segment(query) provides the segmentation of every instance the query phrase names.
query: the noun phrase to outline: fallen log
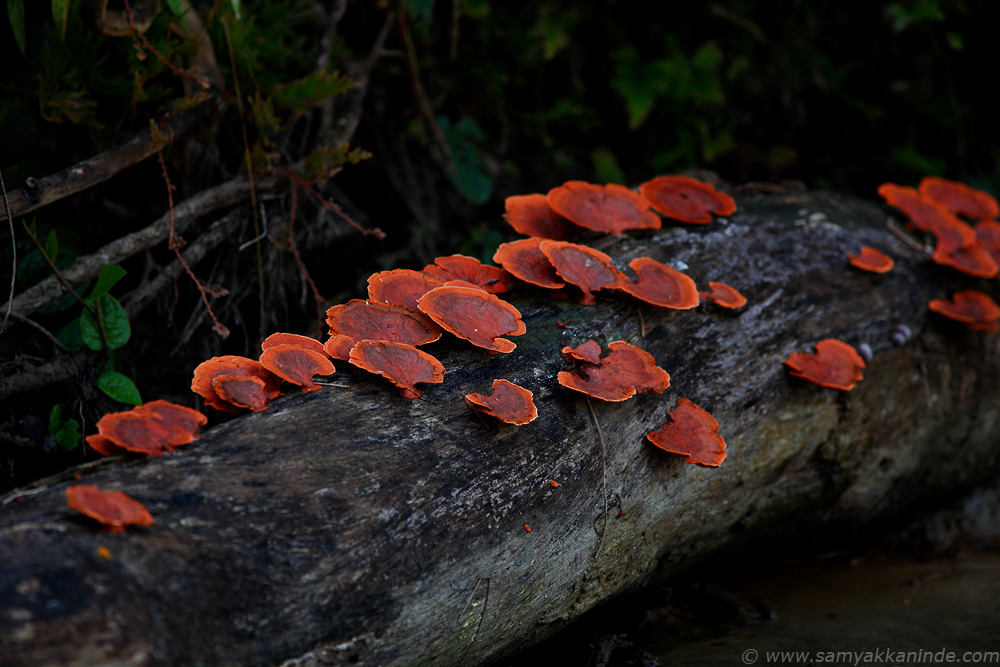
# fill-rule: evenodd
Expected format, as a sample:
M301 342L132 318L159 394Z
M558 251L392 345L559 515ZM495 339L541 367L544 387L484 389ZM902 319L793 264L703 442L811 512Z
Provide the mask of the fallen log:
M730 220L612 239L605 248L620 266L644 254L686 270L701 286L718 279L740 288L750 303L735 313L706 305L690 311L663 311L619 295L600 293L596 307L532 296L511 298L528 324L513 353L490 356L456 340L427 347L447 368L444 384L427 386L419 400L403 400L382 378L351 374L345 364L322 391L283 397L263 413L242 416L210 430L200 440L158 460L104 462L81 481L126 492L149 506L156 523L112 536L65 507L65 487L74 480L54 480L0 499L0 663L7 665L83 664L182 665L476 665L545 637L602 600L683 568L750 535L769 534L774 548L836 525L862 526L949 499L997 476L1000 367L997 339L929 315L927 302L966 282L951 271L932 265L885 230L885 212L871 203L813 192L746 198ZM667 393L592 405L607 454L607 498L603 492L599 436L586 399L557 385L561 346L626 339L648 350L672 377ZM663 423L679 397L689 398L718 418L729 456L720 469L702 469L651 447L643 436ZM829 336L871 347L874 357L851 392L823 389L790 377L781 360ZM534 390L540 417L526 426L506 426L473 413L462 400L467 392L486 392L498 376ZM897 268L882 276L851 269L845 257L866 243L895 255Z

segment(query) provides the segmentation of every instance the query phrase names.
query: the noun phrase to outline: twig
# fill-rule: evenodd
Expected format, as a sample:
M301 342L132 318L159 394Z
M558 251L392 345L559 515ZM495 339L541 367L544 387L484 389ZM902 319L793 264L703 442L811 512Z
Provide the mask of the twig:
M13 218L11 214L6 190L2 175L2 170L0 170L0 193L2 193L4 204L4 208L9 225L12 248L12 257L10 289L7 306L2 324L0 324L0 335L5 330L7 322L11 314L16 278L17 263L15 231L13 224Z
M32 320L16 313L12 313L11 316L21 322L33 328L46 338L62 351L67 354L71 354L70 350L56 337L44 327Z
M288 227L288 243L301 273L311 290L316 304L317 314L317 321L322 323L323 319L322 305L325 300L319 291L301 257L294 239L294 225L296 217L297 205L297 196L298 188L293 186L291 193L291 199L289 220Z
M133 39L140 41L145 48L154 54L155 57L167 68L177 76L182 79L192 81L204 89L208 89L210 85L209 79L204 76L195 75L180 69L163 56L145 37L143 33L136 26L129 2L129 0L124 0L125 9L128 20L129 26Z
M260 208L261 231L257 236L243 243L238 247L238 251L241 252L252 245L256 244L268 236L268 224L264 206L261 203Z
M892 218L887 218L886 224L888 229L901 240L926 258L929 254L927 250Z
M607 479L607 462L606 449L602 431L591 401L588 396L586 400L594 424L597 430L601 454L602 470L602 490L604 506L603 521L602 529L598 546L594 558L598 556L603 546L605 539L607 526L608 508Z

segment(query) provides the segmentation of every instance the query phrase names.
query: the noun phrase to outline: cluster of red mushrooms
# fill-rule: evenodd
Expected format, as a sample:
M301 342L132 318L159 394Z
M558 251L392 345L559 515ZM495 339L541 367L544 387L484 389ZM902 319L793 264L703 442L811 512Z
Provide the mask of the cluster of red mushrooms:
M277 332L265 340L258 360L237 356L214 357L196 367L191 387L208 405L223 412L262 411L290 385L304 392L320 390L313 378L335 373L334 359L386 378L409 400L421 396L416 384L443 383L445 370L440 361L419 347L440 339L445 332L494 354L512 352L517 345L506 337L527 332L519 310L498 296L514 288L540 289L557 298L574 298L583 305L594 304L597 290L616 290L655 307L686 310L705 302L734 310L748 302L735 288L713 281L701 292L689 276L646 256L630 262L634 280L615 267L606 254L576 241L589 232L612 234L638 229L659 229L664 217L691 224L705 224L736 211L734 199L707 183L685 176L659 176L634 189L572 180L543 194L513 195L505 201L505 219L524 239L501 244L494 255L495 267L463 255L442 256L422 270L396 269L376 273L368 279L368 297L333 306L326 312L329 337L324 343L305 336ZM917 190L886 183L878 193L909 216L911 227L937 236L933 260L982 277L995 277L1000 256L1000 227L996 201L985 193L943 179L924 179ZM595 340L561 349L571 369L558 373L559 385L601 401L618 402L644 392L663 393L671 379L648 352L622 341L611 342L606 355ZM153 458L193 440L207 420L199 411L155 400L130 411L105 415L86 442L103 455L137 452ZM686 398L679 398L666 423L646 436L653 445L701 467L719 467L727 455L717 420ZM785 362L792 375L825 387L848 391L861 379L865 362L855 348L834 338L817 342L814 353L793 353ZM68 490L69 505L119 531L128 524L150 525L153 516L126 495L80 484ZM470 408L512 425L525 425L538 417L531 390L498 377L490 394L470 393L464 398ZM930 309L991 333L999 327L1000 309L984 293L968 290L954 294L952 301L934 300ZM857 268L881 273L891 269L893 260L874 248L866 247L848 259ZM958 215L982 219L973 230Z

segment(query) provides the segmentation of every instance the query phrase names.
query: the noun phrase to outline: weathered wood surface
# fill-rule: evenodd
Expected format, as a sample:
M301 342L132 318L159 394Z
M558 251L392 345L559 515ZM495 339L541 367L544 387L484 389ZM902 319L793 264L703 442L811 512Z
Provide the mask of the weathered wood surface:
M62 482L0 505L0 664L254 665L473 665L545 636L594 605L659 573L669 574L747 535L768 532L779 545L836 525L861 526L979 485L999 472L1000 371L997 340L929 317L926 302L965 282L923 260L884 230L885 213L872 204L829 195L799 193L744 199L730 221L615 240L607 248L621 266L643 253L683 268L700 283L721 279L742 289L751 303L737 314L708 307L678 312L658 311L610 294L588 309L570 302L512 297L529 326L513 354L490 357L454 341L431 346L449 371L444 384L427 388L421 400L402 400L381 379L338 372L335 388L283 398L264 413L237 418L163 459L120 463L86 473L82 481L125 491L146 503L157 518L153 526L115 536L102 532L66 508ZM673 377L668 392L594 407L606 441L609 512L605 541L599 551L603 509L598 438L585 400L558 386L559 346L592 338L640 343ZM700 469L650 447L643 435L662 423L678 397L688 397L717 416L730 456L719 470ZM781 360L831 335L875 350L864 380L850 394L822 389L789 377ZM461 400L465 392L486 390L497 376L533 389L541 416L529 426L509 427L476 417ZM850 269L844 256L866 242L897 256L897 269L881 276ZM902 348L892 345L889 334L902 323L915 334Z

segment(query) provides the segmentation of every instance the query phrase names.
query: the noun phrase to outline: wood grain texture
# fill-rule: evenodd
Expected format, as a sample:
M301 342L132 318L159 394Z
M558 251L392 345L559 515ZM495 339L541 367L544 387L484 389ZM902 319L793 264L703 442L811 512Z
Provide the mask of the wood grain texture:
M601 245L621 268L642 254L683 269L703 287L712 279L736 286L750 301L740 312L705 306L689 311L664 311L603 291L594 307L531 296L511 297L528 326L512 354L491 356L454 339L427 346L446 366L445 383L426 387L420 400L402 400L382 378L353 375L344 364L322 392L288 395L263 413L240 417L209 431L201 440L158 460L110 464L85 474L83 482L127 492L146 504L156 517L152 527L109 536L65 508L65 481L5 498L0 509L0 663L7 665L79 664L184 665L474 665L544 637L603 600L684 567L751 535L769 535L773 547L836 527L860 527L953 497L996 476L1000 385L997 340L930 317L925 303L965 282L925 261L884 230L885 212L872 204L833 195L798 193L743 199L729 221L616 238ZM603 506L599 443L585 400L557 385L562 345L626 340L651 352L672 377L668 392L594 407L605 438L610 509L602 548ZM663 423L679 397L687 397L717 417L730 455L718 470L698 468L650 447L643 436ZM875 355L861 383L847 394L791 379L780 361L828 336L871 345ZM468 409L464 394L487 391L495 377L516 382L534 391L540 418L521 428L499 424ZM894 255L897 269L882 276L851 269L846 258L865 243ZM914 332L908 344L896 348L889 336L902 323Z

